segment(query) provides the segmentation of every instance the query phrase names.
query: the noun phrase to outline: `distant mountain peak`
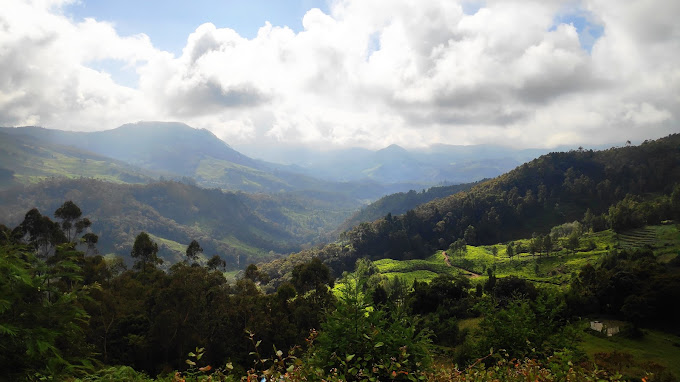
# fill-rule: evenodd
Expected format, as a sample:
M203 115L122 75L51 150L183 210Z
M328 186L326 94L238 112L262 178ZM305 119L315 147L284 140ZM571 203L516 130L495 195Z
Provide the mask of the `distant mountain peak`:
M195 128L185 123L172 121L140 121L138 122L125 124L120 126L112 131L118 130L123 131L133 130L160 131L164 131L174 133L195 133L199 136L201 134L210 139L218 140L229 148L233 149L228 143L218 137L208 129L202 128Z
M408 153L408 150L396 144L392 144L390 145L377 151L377 152L382 153Z

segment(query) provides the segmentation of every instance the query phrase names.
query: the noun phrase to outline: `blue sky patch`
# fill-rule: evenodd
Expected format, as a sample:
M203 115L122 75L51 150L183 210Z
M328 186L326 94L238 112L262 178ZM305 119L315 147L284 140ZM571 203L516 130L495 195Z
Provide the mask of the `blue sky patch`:
M584 11L576 13L570 13L558 15L555 19L551 30L554 30L559 24L572 24L576 29L578 34L581 47L590 53L594 44L604 33L604 27L594 22L589 14Z
M231 28L246 38L254 38L261 27L268 21L275 26L287 26L296 32L302 31L302 19L306 12L313 8L319 8L325 13L329 13L329 0L297 0L287 1L253 0L244 1L238 0L195 0L190 2L183 0L86 0L71 4L65 8L65 14L72 18L77 22L90 18L113 23L120 36L127 36L143 33L149 36L154 47L180 55L190 33L194 32L198 26L208 22L215 24L219 28Z

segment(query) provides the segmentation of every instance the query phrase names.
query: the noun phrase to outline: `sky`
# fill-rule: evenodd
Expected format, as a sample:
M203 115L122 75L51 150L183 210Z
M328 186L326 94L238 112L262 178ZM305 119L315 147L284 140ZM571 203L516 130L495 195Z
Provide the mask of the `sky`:
M99 131L142 120L177 121L208 130L232 145L306 145L319 148L363 147L377 149L393 144L414 148L435 144L497 144L516 147L586 146L654 139L680 131L680 0L295 0L277 1L195 0L0 0L0 126L36 125L63 130Z

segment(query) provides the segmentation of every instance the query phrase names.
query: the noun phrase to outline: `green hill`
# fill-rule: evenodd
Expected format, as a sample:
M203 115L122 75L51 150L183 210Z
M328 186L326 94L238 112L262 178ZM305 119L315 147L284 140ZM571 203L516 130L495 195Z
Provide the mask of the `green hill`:
M161 241L161 254L171 264L183 258L183 252L191 240L197 240L205 250L204 255L220 255L227 261L230 268L241 268L250 263L274 258L283 254L300 250L301 246L317 240L347 217L354 202L349 201L339 204L321 201L305 202L303 195L289 194L265 195L252 195L203 188L175 182L166 182L137 185L118 184L90 179L61 179L46 180L36 185L14 188L0 192L0 223L16 227L30 208L37 207L43 214L50 215L66 200L73 200L93 222L92 231L101 237L98 246L100 252L128 256L135 237L140 231L146 231Z
M270 163L250 158L238 152L207 130L193 128L183 123L165 122L139 122L121 126L115 129L96 132L75 132L32 127L0 128L0 132L28 143L39 142L44 145L67 147L74 151L87 151L141 168L151 173L171 179L192 178L199 186L237 191L273 193L304 190L337 193L339 198L350 196L358 201L373 200L387 194L414 187L416 184L385 184L368 180L349 182L337 182L319 179L296 172L292 167ZM64 170L56 174L70 177L79 176L81 173ZM99 177L103 174L93 170L82 176ZM38 162L37 171L42 166L50 167L51 163ZM25 158L17 156L16 165L21 166Z
M426 258L439 249L445 249L459 239L465 239L468 245L490 245L548 233L552 227L568 222L584 219L587 211L592 211L584 223L598 231L611 227L620 231L648 224L658 224L680 207L676 199L670 200L670 195L680 180L680 133L654 141L647 141L638 146L616 148L600 151L582 150L547 154L499 177L474 186L469 191L461 192L423 204L402 215L390 215L369 223L362 223L343 234L344 242L314 251L306 251L290 258L290 263L315 256L322 258L339 276L344 270L352 270L357 258L406 260ZM271 268L291 268L278 263Z
M0 134L0 188L6 188L14 185L35 183L50 177L66 177L71 178L88 177L101 179L119 183L145 183L152 180L153 173L130 165L124 162L116 160L85 150L53 143L24 135L17 135L9 134L3 130Z
M364 207L341 225L337 231L345 231L363 222L370 222L385 216L388 214L397 215L404 214L409 210L438 198L449 196L462 191L466 191L486 180L476 182L445 186L436 186L420 192L413 190L387 195Z

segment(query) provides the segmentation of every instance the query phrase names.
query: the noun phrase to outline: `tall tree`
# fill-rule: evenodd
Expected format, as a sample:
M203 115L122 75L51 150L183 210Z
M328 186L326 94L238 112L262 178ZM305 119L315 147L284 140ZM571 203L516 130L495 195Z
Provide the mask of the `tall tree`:
M72 201L67 201L54 212L55 217L62 220L61 227L66 235L67 241L70 242L74 241L78 235L91 225L90 219L84 218L81 219L82 213L81 209Z
M475 245L476 241L476 231L474 226L470 225L466 228L466 229L464 233L464 238L466 242L467 243L471 245Z
M567 240L565 247L573 252L571 253L575 253L580 244L579 235L578 231L574 230L570 235Z
M199 254L203 252L203 250L199 244L196 240L192 240L188 247L187 246L186 253L187 259L190 261L196 262L198 258Z
M545 235L543 239L542 245L545 250L547 255L550 255L553 249L554 245L554 243L550 235L548 234L549 235Z
M514 248L512 242L509 242L506 248L506 253L509 258L512 259L514 255Z
M97 235L93 233L87 233L81 238L81 242L85 243L87 245L87 249L86 253L87 255L91 254L95 254L97 252L96 245L99 239L98 235Z
M155 265L162 264L163 260L157 256L158 250L158 245L152 241L149 235L145 232L141 232L136 238L131 252L131 256L136 259L138 259L135 263L134 267L141 270L143 274L149 268L155 268Z
M44 258L53 251L56 245L66 242L66 238L59 225L51 220L48 216L43 216L36 207L27 212L22 223L12 231L13 240L26 242L32 246L38 255Z

